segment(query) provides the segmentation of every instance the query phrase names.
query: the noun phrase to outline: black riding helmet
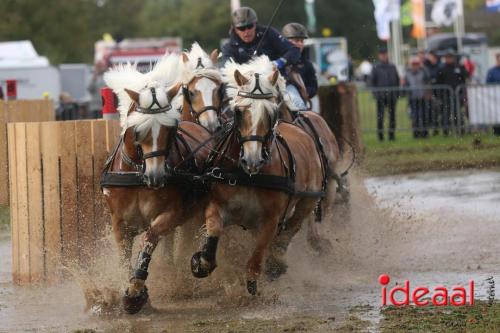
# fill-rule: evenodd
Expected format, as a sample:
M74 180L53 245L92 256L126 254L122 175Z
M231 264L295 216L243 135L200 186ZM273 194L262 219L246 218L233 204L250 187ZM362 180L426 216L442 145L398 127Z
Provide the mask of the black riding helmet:
M254 24L257 22L257 15L255 11L251 8L249 7L240 7L239 9L235 10L232 14L232 22L233 26L237 28L240 27L249 25Z
M299 38L304 39L309 38L307 30L302 24L298 23L289 23L284 26L282 30L282 35L286 38Z

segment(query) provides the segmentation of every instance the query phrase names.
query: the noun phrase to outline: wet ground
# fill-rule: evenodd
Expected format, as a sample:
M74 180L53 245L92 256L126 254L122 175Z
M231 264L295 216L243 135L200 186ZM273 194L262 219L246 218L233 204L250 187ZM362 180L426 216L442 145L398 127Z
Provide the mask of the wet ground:
M116 282L121 275L110 266L95 282L74 273L75 278L57 286L47 287L15 287L10 282L10 242L8 232L0 235L0 332L64 332L82 330L114 332L286 332L377 331L380 318L380 287L376 279L383 273L391 275L391 286L408 278L413 286L422 285L432 288L437 285L467 284L470 279L476 280L476 298L486 299L488 289L485 279L491 275L500 282L500 259L499 224L500 172L466 171L365 179L354 177L351 222L330 217L321 227L333 246L332 254L322 257L315 255L306 243L303 231L294 241L288 254L289 272L277 282L260 281L260 296L252 298L246 294L242 276L251 237L239 229L230 230L221 241L228 248L221 250L218 270L206 281L195 280L188 272L188 258L179 258L181 266L163 262L158 249L149 280L152 308L136 316L115 313L103 315L102 303L86 304L90 289L103 290L107 304L118 303L122 283ZM89 304L91 311L84 311Z

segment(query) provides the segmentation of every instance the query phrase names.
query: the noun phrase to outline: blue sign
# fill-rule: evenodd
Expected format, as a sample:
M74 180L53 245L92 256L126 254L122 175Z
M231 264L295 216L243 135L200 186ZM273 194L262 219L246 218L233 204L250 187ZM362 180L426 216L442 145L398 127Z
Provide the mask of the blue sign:
M500 12L500 0L486 0L486 9L491 12Z

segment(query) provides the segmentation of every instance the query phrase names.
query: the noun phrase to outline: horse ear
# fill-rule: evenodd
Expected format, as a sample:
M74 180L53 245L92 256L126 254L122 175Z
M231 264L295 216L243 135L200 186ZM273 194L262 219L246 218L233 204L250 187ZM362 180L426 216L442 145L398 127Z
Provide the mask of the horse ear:
M189 58L186 52L184 52L183 51L182 56L183 63L185 63L189 62Z
M268 78L272 85L272 86L276 85L279 75L279 72L276 68L273 72Z
M176 96L179 91L180 87L181 89L182 84L183 83L179 82L177 84L168 90L167 91L167 96L169 101L173 101L171 100Z
M132 90L125 88L124 90L135 103L139 104L139 93L136 92Z
M235 70L234 75L236 82L239 85L237 86L242 86L246 85L249 81L244 75L239 72L239 70Z
M218 57L218 53L219 55L218 49L215 49L211 52L210 57L210 58L213 64L216 65L217 63Z

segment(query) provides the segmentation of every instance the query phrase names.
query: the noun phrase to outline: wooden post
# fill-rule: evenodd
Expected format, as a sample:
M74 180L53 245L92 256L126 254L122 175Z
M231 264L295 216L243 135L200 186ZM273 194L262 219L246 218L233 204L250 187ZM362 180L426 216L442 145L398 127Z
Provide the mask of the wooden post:
M356 97L357 92L354 84L341 84L334 86L321 86L318 93L320 104L320 112L332 130L339 142L341 152L350 154L350 146L347 141L352 145L358 158L362 152L363 148L360 129L359 115Z

